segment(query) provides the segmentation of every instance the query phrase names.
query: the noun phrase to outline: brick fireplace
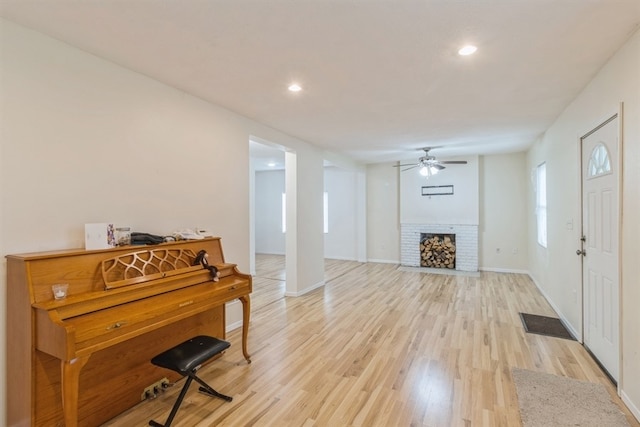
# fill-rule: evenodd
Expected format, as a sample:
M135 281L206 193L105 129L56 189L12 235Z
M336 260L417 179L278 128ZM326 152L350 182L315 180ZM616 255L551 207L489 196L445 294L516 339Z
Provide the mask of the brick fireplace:
M400 251L401 265L409 267L426 267L421 262L421 250L420 245L423 235L451 235L455 236L455 266L450 268L459 271L463 271L478 272L478 227L475 225L461 225L457 224L453 225L407 224L401 224L401 247Z

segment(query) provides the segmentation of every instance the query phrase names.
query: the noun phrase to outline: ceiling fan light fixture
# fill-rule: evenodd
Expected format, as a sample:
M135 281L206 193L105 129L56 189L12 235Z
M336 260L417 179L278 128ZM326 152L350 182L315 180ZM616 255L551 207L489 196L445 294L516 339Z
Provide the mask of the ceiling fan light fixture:
M439 169L436 165L423 163L419 170L420 175L424 176L424 177L428 178L438 173Z

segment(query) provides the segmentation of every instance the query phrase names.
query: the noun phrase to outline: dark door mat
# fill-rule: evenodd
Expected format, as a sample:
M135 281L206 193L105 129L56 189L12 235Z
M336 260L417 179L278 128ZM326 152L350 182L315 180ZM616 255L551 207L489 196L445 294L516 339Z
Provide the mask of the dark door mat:
M560 319L551 317L523 313L519 313L522 320L523 325L526 332L572 340L576 340L575 339L562 323Z

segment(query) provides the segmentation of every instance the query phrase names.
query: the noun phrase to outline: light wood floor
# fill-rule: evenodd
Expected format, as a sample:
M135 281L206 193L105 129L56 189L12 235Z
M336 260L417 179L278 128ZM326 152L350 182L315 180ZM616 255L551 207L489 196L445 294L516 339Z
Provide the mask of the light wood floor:
M257 272L254 282L249 348L254 363L248 364L242 358L239 329L226 335L232 346L223 357L200 370L200 376L220 392L233 396L233 402L229 403L200 394L195 385L191 387L173 425L177 427L216 426L521 426L511 368L517 367L604 384L633 427L639 425L617 397L613 386L578 342L525 333L518 312L556 316L527 275L482 272L479 277L440 275L398 271L396 265L326 260L326 286L301 297L293 298L284 297L284 257L263 255L257 257ZM145 426L150 418L164 422L182 385L182 380L157 399L144 402L110 422L106 426Z

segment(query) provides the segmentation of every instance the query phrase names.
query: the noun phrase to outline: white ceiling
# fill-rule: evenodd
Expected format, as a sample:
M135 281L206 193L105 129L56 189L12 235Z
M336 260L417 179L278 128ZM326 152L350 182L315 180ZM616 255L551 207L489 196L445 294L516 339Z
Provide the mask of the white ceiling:
M521 151L530 145L555 119L640 24L640 0L207 0L0 0L0 16L41 32L326 149L342 153L365 163L413 157L422 146L443 146L436 155L482 154ZM478 46L478 53L469 57L457 56L457 49L468 42ZM294 95L286 87L295 80L304 90Z

